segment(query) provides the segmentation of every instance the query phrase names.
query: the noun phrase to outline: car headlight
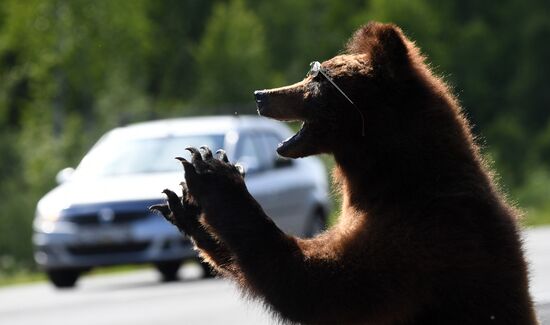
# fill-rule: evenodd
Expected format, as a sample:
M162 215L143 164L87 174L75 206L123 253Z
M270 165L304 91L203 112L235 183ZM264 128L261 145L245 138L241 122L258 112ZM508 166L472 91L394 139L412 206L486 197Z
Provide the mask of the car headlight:
M59 219L61 214L58 212L53 212L55 213L38 214L36 219L40 219L44 221L54 222L58 220Z
M37 210L35 217L33 225L35 231L50 233L54 231L55 227L55 224L59 219L62 213L58 212L53 212L43 213Z

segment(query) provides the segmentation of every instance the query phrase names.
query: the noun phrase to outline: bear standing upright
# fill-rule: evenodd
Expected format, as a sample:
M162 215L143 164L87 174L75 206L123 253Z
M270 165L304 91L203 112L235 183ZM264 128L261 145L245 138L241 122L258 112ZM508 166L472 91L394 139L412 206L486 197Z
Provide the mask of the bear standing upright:
M334 174L343 195L342 213L336 225L316 238L304 239L288 236L276 227L249 193L237 168L229 163L223 151L215 158L208 148L193 149L191 163L182 158L186 181L182 199L167 189L168 205L152 206L192 238L200 253L220 274L232 278L251 296L260 298L281 320L310 324L537 324L528 288L528 276L517 225L517 214L504 200L495 185L474 141L468 124L457 102L445 84L431 73L418 49L395 25L372 22L360 28L349 41L346 52L320 64L313 62L311 73L302 81L286 87L255 92L259 114L276 119L304 121L301 130L277 149L282 156L296 158L322 153L333 154L336 162Z

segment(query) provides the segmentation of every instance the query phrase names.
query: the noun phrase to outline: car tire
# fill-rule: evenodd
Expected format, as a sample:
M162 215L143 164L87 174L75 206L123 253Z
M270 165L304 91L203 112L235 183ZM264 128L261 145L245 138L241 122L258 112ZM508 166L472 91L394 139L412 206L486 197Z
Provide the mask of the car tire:
M61 289L73 288L82 272L79 270L64 269L62 270L51 270L46 272L47 276L50 281L56 288Z
M316 211L312 216L310 219L306 232L306 236L309 237L313 237L321 233L326 230L327 226L326 221L326 219L324 215L321 211Z
M202 277L206 279L207 278L211 278L215 277L215 273L211 266L207 263L203 261L199 261L200 264L203 271L203 273Z
M179 280L179 276L178 272L181 266L181 261L170 261L166 262L160 262L155 264L156 269L158 270L162 277L162 281L165 282L171 282Z

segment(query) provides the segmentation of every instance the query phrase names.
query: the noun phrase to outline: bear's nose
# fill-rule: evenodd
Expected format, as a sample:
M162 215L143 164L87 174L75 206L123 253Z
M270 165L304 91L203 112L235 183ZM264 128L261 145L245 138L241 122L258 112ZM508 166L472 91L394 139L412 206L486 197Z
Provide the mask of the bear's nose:
M256 103L258 106L265 103L267 99L267 92L263 90L255 90L254 93Z

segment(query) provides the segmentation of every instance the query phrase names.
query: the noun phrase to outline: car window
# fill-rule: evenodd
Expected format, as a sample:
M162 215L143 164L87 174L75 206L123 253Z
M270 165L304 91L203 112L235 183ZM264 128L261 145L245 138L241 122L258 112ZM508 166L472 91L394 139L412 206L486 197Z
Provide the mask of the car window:
M238 150L238 157L237 161L243 164L248 171L255 170L257 171L266 169L267 168L265 156L262 148L263 144L260 139L257 133L248 133L243 135L239 141Z
M82 161L74 175L78 177L98 177L117 176L133 174L171 172L181 170L181 165L174 162L174 157L179 156L189 159L191 154L184 149L187 147L198 147L205 145L211 148L221 148L223 145L223 135L191 135L189 136L175 136L151 138L132 139L116 138L106 138L97 144Z
M259 138L261 142L263 160L271 169L274 165L275 167L275 163L280 157L277 152L277 148L283 140L280 136L270 132L266 132L261 134Z
M260 141L261 153L261 159L263 164L269 168L273 167L278 156L276 150L281 140L279 137L272 133L262 132L258 138L259 143Z
M251 136L249 135L245 135L241 137L241 140L239 144L238 157L237 161L238 160L243 160L243 158L247 158L258 159L258 153L255 145Z

